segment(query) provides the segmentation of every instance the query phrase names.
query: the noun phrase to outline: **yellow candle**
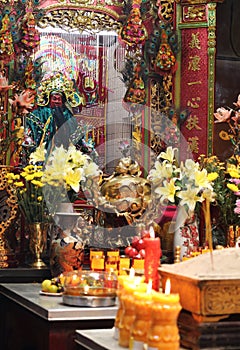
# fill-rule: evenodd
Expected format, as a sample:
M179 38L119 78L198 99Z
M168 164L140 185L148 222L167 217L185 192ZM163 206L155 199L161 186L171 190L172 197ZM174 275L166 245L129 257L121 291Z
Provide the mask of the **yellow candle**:
M194 257L195 257L201 254L200 252L191 252L191 256Z
M205 249L202 249L202 254L207 253L209 253L211 250L207 248L203 248Z
M107 251L107 256L113 256L117 258L118 261L119 259L119 249L114 249L116 250L111 250Z
M105 260L103 255L94 255L91 260L91 270L96 271L103 271L105 267Z
M146 293L147 288L147 284L143 282L140 282L136 285L126 280L124 281L123 282L123 287L121 291L121 299L123 311L119 322L119 345L123 347L129 348L131 331L131 328L136 316L136 313L134 301L134 293L137 291Z
M147 338L151 323L151 310L152 296L152 292L148 292L136 291L134 294L135 317L131 330L130 341L130 349L142 349L147 342Z
M117 275L118 273L118 261L116 256L107 256L107 258L105 262L105 271L114 271Z
M144 270L144 259L133 259L133 268L136 269L140 270Z
M183 256L182 261L185 261L191 259L191 257L189 256Z
M123 256L125 257L120 257L119 262L119 274L122 275L122 274L125 275L123 274L127 275L127 271L125 270L129 269L130 265L130 259L131 258L127 257Z
M140 277L141 276L135 276L134 274L134 270L132 269L130 275L119 275L118 278L118 291L117 289L118 303L119 305L115 319L114 326L114 338L118 340L119 338L119 330L120 322L123 316L124 308L122 298L122 294L126 295L128 293L132 293L138 288L144 291L145 290L147 289L147 285L143 282L144 280L144 276Z
M179 303L180 298L179 295L180 294L168 294L157 292L158 293L154 294L154 300L157 302L162 304L166 306L168 305L171 306L171 305Z
M178 328L177 324L177 320L181 307L179 300L179 294L170 294L170 285L165 287L165 293L153 292L152 297L151 311L152 315L152 322L151 327L148 334L147 345L148 343L148 349L169 350L178 350L180 346L180 340Z
M102 250L97 249L93 248L91 248L90 251L90 261L91 261L93 257L97 255L98 256L104 256L104 251Z

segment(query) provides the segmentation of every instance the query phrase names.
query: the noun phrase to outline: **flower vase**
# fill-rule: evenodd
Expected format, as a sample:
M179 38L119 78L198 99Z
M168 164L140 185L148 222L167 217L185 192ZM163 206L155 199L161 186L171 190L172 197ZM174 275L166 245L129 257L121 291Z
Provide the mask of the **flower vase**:
M180 248L180 261L182 261L184 257L188 256L192 252L197 251L199 244L199 232L197 218L194 212L188 213L184 206L179 206L176 214L174 236L174 251L177 246L181 247Z
M37 223L33 223L29 224L30 237L30 241L29 244L30 250L34 257L34 260L31 266L37 268L45 268L46 266L41 257L43 253L44 253L47 246L47 234L49 226L49 222L35 222Z
M53 225L50 252L50 268L52 276L54 277L58 276L62 273L81 269L84 261L84 248L85 244L83 239L81 235L82 228L78 226L80 214L68 212L64 213L59 212L55 216L55 224Z

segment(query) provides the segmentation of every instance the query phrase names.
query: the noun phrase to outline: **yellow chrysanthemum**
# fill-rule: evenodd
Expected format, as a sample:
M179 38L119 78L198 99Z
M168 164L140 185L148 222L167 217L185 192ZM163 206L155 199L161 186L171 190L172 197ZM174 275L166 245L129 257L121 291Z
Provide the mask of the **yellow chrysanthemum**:
M24 187L24 183L21 181L17 181L19 182L15 182L15 186L18 187Z
M233 178L239 179L240 177L240 175L237 169L235 170L233 170L229 171L229 175Z
M34 180L32 180L31 183L36 186L41 188L42 187L45 185L40 181Z
M238 190L238 186L236 186L236 185L232 183L228 183L227 186L230 190L234 192L238 192L239 188Z
M34 178L34 174L29 174L25 176L26 181L32 181Z
M208 181L212 182L218 178L219 176L220 175L216 172L211 172L213 173L210 173L207 175Z
M38 178L42 178L43 174L44 174L43 171L38 171L34 173L34 177Z

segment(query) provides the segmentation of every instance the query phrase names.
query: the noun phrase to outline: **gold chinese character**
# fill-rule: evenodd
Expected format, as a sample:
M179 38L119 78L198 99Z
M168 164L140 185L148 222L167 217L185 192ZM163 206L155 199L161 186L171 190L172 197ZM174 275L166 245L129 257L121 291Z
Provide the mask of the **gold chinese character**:
M197 55L193 56L190 56L190 62L189 60L188 70L197 71L201 70L200 69L200 57Z
M196 48L200 50L201 48L199 37L199 32L195 33L197 34L192 33L192 38L189 44L189 47L193 49L194 48Z
M199 153L199 138L196 136L188 138L188 151L191 151L193 153Z
M199 125L199 119L195 114L193 117L191 114L187 120L186 128L189 130L196 129L196 130L200 130L202 129Z
M199 97L195 97L197 98L190 98L192 99L187 101L187 106L190 107L195 108L195 109L199 108L200 105L197 103L202 99Z
M186 84L190 86L195 85L199 85L203 83L200 81L192 81L194 82L189 82Z

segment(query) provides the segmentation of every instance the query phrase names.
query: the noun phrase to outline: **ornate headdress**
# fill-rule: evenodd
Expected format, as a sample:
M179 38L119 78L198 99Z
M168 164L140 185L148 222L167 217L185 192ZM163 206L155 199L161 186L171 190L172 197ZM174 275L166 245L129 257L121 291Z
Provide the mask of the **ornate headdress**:
M40 106L48 106L50 99L50 95L53 93L61 93L65 95L67 103L72 107L76 107L80 105L85 105L85 99L84 95L78 94L74 85L74 81L70 80L64 76L61 72L56 72L58 73L53 74L48 78L42 81L40 86L38 90L38 94L37 103Z

